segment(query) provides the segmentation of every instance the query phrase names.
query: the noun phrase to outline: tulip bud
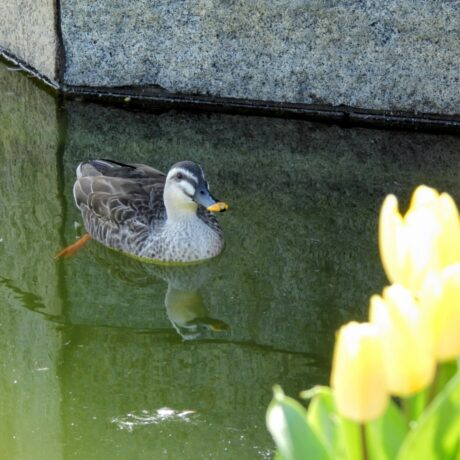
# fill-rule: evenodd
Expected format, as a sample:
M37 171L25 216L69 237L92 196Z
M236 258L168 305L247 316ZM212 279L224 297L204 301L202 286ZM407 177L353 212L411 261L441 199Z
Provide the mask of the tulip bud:
M400 214L396 197L392 195L387 196L383 204L379 221L379 248L384 269L390 282L401 284L417 295L421 288L427 275L431 271L441 270L449 265L460 261L460 223L459 214L454 201L449 195L444 193L440 195L436 190L425 186L419 186L414 192L409 209L404 217Z
M385 410L388 400L388 394L385 382L385 375L381 364L382 360L382 349L378 330L372 325L368 323L362 323L350 322L339 330L335 346L331 377L331 385L334 390L335 399L339 413L344 416L359 423L363 423L379 417Z
M451 266L447 268L440 273L432 273L428 278L421 291L420 300L421 307L426 315L427 327L431 330L433 345L433 352L436 360L441 362L451 360L460 356L460 263Z
M423 319L421 310L408 290L399 285L394 285L383 290L383 297L375 295L371 298L370 313L370 321L379 329L382 341L383 355L383 361L389 392L393 395L406 397L415 393L426 387L433 380L435 368L435 362L432 355L431 336L426 328L427 324Z

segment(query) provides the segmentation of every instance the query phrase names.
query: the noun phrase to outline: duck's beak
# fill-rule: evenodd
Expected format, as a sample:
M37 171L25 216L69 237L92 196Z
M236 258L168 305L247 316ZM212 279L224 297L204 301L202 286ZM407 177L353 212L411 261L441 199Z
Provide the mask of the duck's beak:
M211 212L223 212L227 210L228 206L226 203L216 200L210 193L206 186L202 186L197 189L193 198L195 202L201 205Z
M215 212L223 212L227 210L228 210L228 204L224 202L216 202L216 203L208 207L207 208L208 211Z

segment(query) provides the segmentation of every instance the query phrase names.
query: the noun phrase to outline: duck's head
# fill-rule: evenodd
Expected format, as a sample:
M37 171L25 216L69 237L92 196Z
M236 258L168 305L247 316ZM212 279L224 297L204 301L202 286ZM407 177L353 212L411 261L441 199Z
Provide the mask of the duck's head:
M210 193L208 184L205 178L202 168L196 163L189 161L183 161L173 165L167 175L164 193L164 201L169 214L173 212L182 213L192 212L195 213L199 204L211 212L222 212L228 209L228 205L215 199Z

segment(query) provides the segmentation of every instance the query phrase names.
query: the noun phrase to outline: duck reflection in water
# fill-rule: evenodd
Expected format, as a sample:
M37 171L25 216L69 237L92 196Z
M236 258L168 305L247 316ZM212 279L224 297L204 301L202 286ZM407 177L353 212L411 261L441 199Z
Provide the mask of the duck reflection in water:
M228 324L221 320L210 317L200 289L204 284L211 285L220 257L211 260L192 265L169 266L143 262L110 249L92 240L86 247L97 262L110 272L112 276L130 285L135 289L141 287L152 287L159 279L168 283L164 301L167 317L179 335L185 340L191 340L214 336L229 329Z
M166 311L169 319L176 330L185 340L200 338L205 330L217 333L228 329L228 325L223 321L209 317L201 294L198 290L194 291L177 289L170 282L165 298Z

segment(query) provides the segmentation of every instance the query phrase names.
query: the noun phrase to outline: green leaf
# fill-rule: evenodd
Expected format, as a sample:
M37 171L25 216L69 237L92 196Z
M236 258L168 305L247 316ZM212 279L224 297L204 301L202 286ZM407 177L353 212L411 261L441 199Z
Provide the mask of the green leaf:
M337 412L332 390L328 387L315 387L310 390L303 392L301 396L312 399L308 409L307 418L312 429L323 443L328 451L331 458L353 460L361 458L361 448L359 426L358 424L339 415Z
M362 449L360 429L359 424L344 417L340 417L339 431L340 435L338 458L343 458L349 460L355 460L362 459Z
M309 391L303 396L311 396L312 400L308 409L307 418L312 429L325 445L331 457L335 459L339 458L353 460L362 458L362 444L359 424L337 414L332 391L327 387L316 387ZM366 438L371 460L377 460L394 459L402 443L407 430L407 424L399 407L391 399L384 414L376 420L366 424Z
M408 430L408 425L398 405L391 399L384 414L377 419L367 424L366 429L366 435L369 451L369 455L372 460L391 460L395 458Z
M311 399L320 394L331 394L331 388L327 386L317 385L307 390L305 390L300 393L300 397L304 399Z
M337 458L339 445L339 429L338 425L339 421L336 411L334 399L330 388L326 387L317 387L302 393L302 397L312 397L307 413L307 419L311 428L326 448L331 458Z
M439 366L437 370L435 394L438 394L446 385L453 377L457 372L457 365L456 361L450 361L437 365Z
M460 374L457 374L444 388L436 397L419 419L417 425L407 436L399 452L397 460L434 460L445 459L447 460L460 458L460 449L459 445L460 435Z
M308 419L311 426L328 450L332 458L339 459L355 460L361 458L362 452L360 433L358 424L338 414L332 390L328 387L316 387L308 392L307 397L314 395L308 410Z
M292 398L285 396L280 387L274 387L274 397L268 408L266 419L268 428L275 442L283 460L330 459L326 449L314 432L307 421L307 414L305 408L298 402Z
M409 397L401 399L401 404L407 424L414 421L417 421L422 414L424 410L427 405L429 396L431 390L430 386Z

